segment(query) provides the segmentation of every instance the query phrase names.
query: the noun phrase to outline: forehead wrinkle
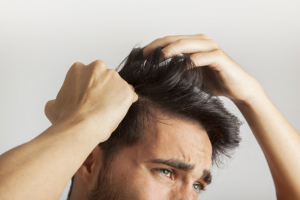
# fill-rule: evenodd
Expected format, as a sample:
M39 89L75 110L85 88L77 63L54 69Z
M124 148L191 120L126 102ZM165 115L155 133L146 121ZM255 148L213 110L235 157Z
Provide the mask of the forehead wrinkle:
M206 161L211 159L211 145L205 129L200 125L192 121L188 121L187 119L182 119L157 110L155 111L154 118L150 117L146 122L147 136L146 143L143 143L152 149L151 155L153 153L154 157L170 159L170 158L182 160L189 163L192 162L200 166L206 165ZM194 135L193 133L198 134Z
M205 144L205 139L202 135L207 133L203 130L205 133L201 133L203 132L198 130L195 131L195 128L188 125L184 125L183 127L178 124L174 123L168 123L158 122L149 124L147 132L147 136L148 145L154 146L157 151L157 147L170 150L174 149L176 151L171 154L176 153L178 159L183 159L189 162L191 161L191 151L192 149L192 154L196 153L202 157L209 152L209 148ZM190 127L192 132L196 132L199 134L197 138L201 137L201 141L199 145L199 140L193 139L188 139L192 137L188 134L186 135L180 130L182 129L189 132ZM203 145L200 144L203 143Z

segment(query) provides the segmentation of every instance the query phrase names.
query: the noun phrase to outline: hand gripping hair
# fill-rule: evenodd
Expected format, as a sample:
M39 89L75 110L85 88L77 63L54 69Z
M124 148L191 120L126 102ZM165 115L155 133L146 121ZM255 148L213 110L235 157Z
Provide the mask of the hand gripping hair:
M229 158L235 148L238 147L240 140L239 131L241 123L238 118L229 112L217 96L210 95L211 93L209 88L203 84L203 74L202 67L196 67L190 58L190 54L180 54L162 62L163 55L160 46L153 50L147 57L143 57L143 48L133 48L129 55L123 61L119 66L117 70L122 78L134 87L135 91L139 97L138 101L133 103L125 117L107 141L99 144L104 152L104 163L112 159L114 154L123 147L127 145L133 145L143 140L146 132L146 122L151 118L155 118L151 110L159 110L172 116L198 123L205 129L209 137L213 149L212 156L213 163L219 165L222 161L224 156Z

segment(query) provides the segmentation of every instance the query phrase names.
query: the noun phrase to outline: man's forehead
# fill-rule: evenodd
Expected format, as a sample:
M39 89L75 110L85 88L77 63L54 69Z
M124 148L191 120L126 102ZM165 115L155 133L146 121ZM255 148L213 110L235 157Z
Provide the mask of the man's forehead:
M211 164L211 159L212 149L211 144L206 132L199 124L189 121L167 115L159 114L159 120L151 120L149 121L146 133L146 139L143 143L143 147L144 151L148 151L148 154L154 156L152 157L167 159L176 159L184 161L193 164L197 166L201 164L209 168Z
M158 145L162 142L162 146L165 146L164 143L169 143L173 144L172 146L176 145L195 144L198 148L196 149L201 149L203 146L205 150L211 149L211 144L209 138L205 129L198 123L189 120L176 117L166 114L161 114L161 112L158 112L159 114L157 118L149 118L145 125L146 138L146 142L151 144ZM189 146L184 146L187 147Z

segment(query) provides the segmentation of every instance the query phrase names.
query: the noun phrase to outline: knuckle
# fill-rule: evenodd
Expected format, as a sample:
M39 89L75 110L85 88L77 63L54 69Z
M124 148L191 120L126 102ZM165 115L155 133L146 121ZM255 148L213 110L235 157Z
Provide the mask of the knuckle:
M172 41L174 37L175 36L166 36L161 39L168 41Z
M47 101L44 108L44 112L46 115L46 116L50 114L48 113L52 110L51 109L53 102L53 100L48 100L50 101Z
M47 114L49 106L49 101L47 102L46 103L44 107L44 113Z
M181 45L186 43L188 41L186 39L182 38L180 39L179 39L175 42Z
M113 69L108 69L107 71L112 74L118 73Z
M128 84L126 84L124 92L125 90L126 92L126 96L133 98L131 97L133 97L135 93L133 88Z
M132 87L131 89L130 85L126 84L124 84L125 91L129 93L130 93L131 90L132 92Z
M128 89L130 90L128 91L134 91L134 87L131 85L127 83L128 84L126 84Z
M93 67L98 68L108 69L107 68L107 67L104 61L103 61L99 59L97 61L96 59L93 63Z
M215 50L216 57L217 55L219 57L224 55L224 52L220 49L219 49Z
M219 48L218 44L213 40L209 39L212 44L215 48Z
M112 69L108 69L107 72L108 76L111 77L118 77L119 75L116 71Z
M99 59L98 59L94 61L94 64L97 65L105 65L104 61L103 61Z
M205 39L210 39L207 35L203 34L199 34L199 36Z
M79 66L85 65L84 64L80 62L76 62L72 65Z
M213 60L214 64L220 64L220 62L224 61L225 56L224 58L225 53L220 49L218 49L214 51L214 59Z
M93 65L91 68L92 75L93 74L96 76L100 75L103 71L102 67L98 65Z
M165 38L158 38L153 41L153 42L157 42L164 39Z
M77 69L82 67L85 66L83 63L79 62L75 62L71 67L73 69Z
M93 62L90 66L93 72L99 74L97 73L101 73L106 70L107 70L107 67L105 63L101 60L97 60Z

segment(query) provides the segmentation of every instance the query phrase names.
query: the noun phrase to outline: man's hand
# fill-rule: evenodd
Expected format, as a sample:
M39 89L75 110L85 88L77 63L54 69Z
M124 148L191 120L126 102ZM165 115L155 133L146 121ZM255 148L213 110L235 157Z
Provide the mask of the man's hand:
M67 74L64 82L55 100L48 101L45 107L45 114L52 124L65 120L73 122L78 122L84 120L94 121L93 125L98 126L98 130L103 130L104 127L108 129L102 133L101 139L104 140L108 139L111 133L113 132L124 117L132 103L136 101L138 97L132 86L122 79L116 71L108 68L104 62L100 60L97 60L86 66L79 62L74 63L69 70Z
M118 125L124 117L132 103L136 101L138 97L131 86L127 82L122 79L116 71L107 68L104 62L99 59L86 66L78 62L72 65L67 74L64 82L58 94L56 99L48 102L45 107L45 113L52 124L49 128L32 140L26 143L16 147L6 152L0 156L0 199L58 199L67 183L95 147L100 143L108 139L112 132Z
M204 34L199 34L195 35L186 35L168 36L154 40L144 48L144 56L146 56L158 46L164 47L162 50L165 60L176 55L188 53L192 54L190 57L197 67L202 67L204 82L209 88L213 89L213 94L225 96L236 102L237 101L251 101L251 98L262 94L263 89L260 84L234 61L219 47L217 43Z
M226 96L234 102L243 114L262 149L269 165L275 185L277 198L288 200L300 199L300 192L299 188L300 182L300 160L298 155L300 151L300 135L286 120L276 108L268 97L259 83L228 56L215 42L205 35L200 34L196 35L189 35L169 36L155 40L144 48L144 56L146 56L154 49L159 46L164 47L162 51L166 59L179 54L190 53L193 61L197 66L202 67L203 71L204 84L213 89L213 94Z

